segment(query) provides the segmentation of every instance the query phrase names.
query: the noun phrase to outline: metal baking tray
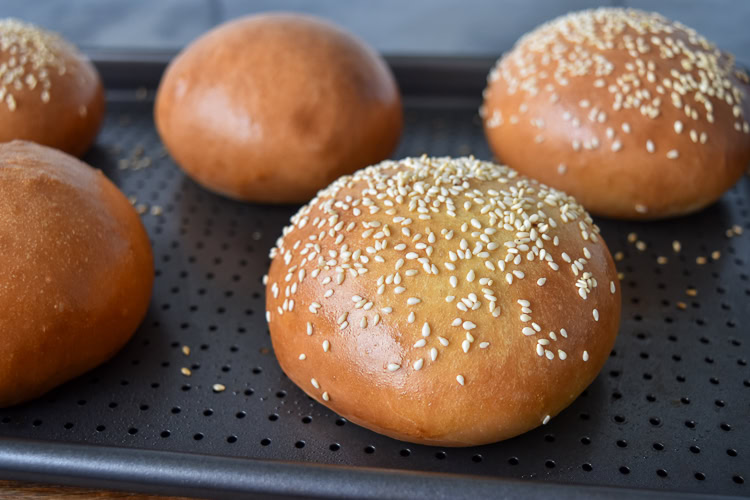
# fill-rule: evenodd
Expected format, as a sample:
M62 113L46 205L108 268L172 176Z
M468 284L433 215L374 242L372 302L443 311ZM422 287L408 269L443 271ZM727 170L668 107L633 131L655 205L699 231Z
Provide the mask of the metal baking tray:
M208 193L185 176L167 155L155 131L152 117L153 93L170 54L99 53L93 55L108 88L108 108L105 126L86 161L105 172L132 200L140 212L154 247L156 278L150 311L132 341L112 361L28 404L0 410L0 477L195 496L363 497L380 498L416 497L451 498L472 496L643 497L750 495L750 215L750 179L745 177L716 204L693 216L652 223L597 220L623 274L623 318L619 338L599 378L567 409L547 425L508 441L475 448L439 448L403 443L360 428L311 400L288 380L275 361L264 317L264 290L261 281L269 263L268 252L296 207L243 204ZM476 112L490 59L389 58L405 96L406 128L395 157L423 154L491 156ZM681 241L681 252L673 251L673 240Z

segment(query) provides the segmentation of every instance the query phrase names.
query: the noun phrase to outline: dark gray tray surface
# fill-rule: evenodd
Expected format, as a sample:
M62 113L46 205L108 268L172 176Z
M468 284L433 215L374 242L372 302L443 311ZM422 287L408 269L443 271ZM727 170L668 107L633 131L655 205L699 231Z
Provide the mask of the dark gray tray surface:
M257 206L229 201L203 190L183 175L163 150L151 118L151 101L110 101L108 117L96 148L85 158L112 178L140 209L154 247L157 274L150 312L134 338L113 361L29 404L0 411L0 436L223 456L477 475L555 482L742 495L750 495L750 382L748 326L750 322L750 179L744 179L718 203L698 215L651 224L599 221L612 253L623 251L623 321L618 341L601 375L572 406L545 426L512 440L479 448L451 449L411 445L380 436L350 423L309 399L284 376L274 358L264 316L264 291L261 280L268 266L268 251L296 207ZM395 157L421 154L490 156L474 108L435 105L407 105L406 134ZM642 252L626 239L631 231L648 246ZM737 224L745 234L728 238L724 232ZM682 252L674 254L671 241L681 240ZM222 393L211 389L217 382L227 387ZM697 256L707 256L706 265L696 265ZM657 256L667 256L667 264L657 264ZM182 367L192 370L191 377L181 374ZM689 288L697 289L697 296L686 295ZM711 258L712 251L720 251L718 261Z

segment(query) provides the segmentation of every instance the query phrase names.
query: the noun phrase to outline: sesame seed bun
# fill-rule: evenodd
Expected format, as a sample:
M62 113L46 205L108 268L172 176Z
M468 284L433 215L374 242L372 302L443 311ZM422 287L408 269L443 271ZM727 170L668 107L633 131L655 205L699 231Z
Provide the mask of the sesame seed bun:
M150 298L154 272L149 241L139 218L126 198L101 172L60 151L23 141L0 144L0 251L3 256L3 272L0 276L0 346L0 407L16 404L39 396L56 386L89 370L113 356L131 336L145 314Z
M613 261L596 225L574 199L519 174L510 168L468 158L421 158L385 162L337 180L297 213L270 254L273 259L267 279L267 316L276 357L286 374L310 396L355 423L397 439L440 446L478 445L509 438L546 423L571 403L595 378L612 349L620 319L620 290Z
M240 200L269 203L304 202L339 176L387 158L396 147L402 128L402 111L399 91L387 64L364 42L331 23L306 15L273 13L246 17L223 24L192 43L171 63L162 80L156 98L155 117L159 134L173 158L192 178L210 190Z
M652 219L688 214L713 203L741 177L750 159L750 135L747 75L736 69L732 55L723 53L693 30L656 14L633 10L605 8L574 13L555 19L524 36L497 64L490 73L482 107L486 136L497 158L525 174L572 194L593 214L626 219Z
M30 24L13 19L0 19L0 143L17 139L26 140L56 148L76 156L84 154L95 140L104 115L105 105L103 89L98 73L89 60L72 45L57 35Z

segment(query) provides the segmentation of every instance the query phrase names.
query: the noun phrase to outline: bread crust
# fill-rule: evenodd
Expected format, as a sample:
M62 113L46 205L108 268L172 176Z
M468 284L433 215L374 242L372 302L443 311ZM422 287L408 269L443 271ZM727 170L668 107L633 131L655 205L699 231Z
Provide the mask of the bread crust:
M732 55L726 55L690 28L657 15L634 10L604 8L574 13L551 21L523 37L510 52L500 59L489 75L483 109L486 136L497 158L523 173L573 195L593 214L623 219L655 219L692 213L714 202L741 177L750 160L750 132L747 76L735 67Z
M154 273L152 255L148 238L139 218L126 198L102 173L59 151L27 142L15 141L0 145L0 251L3 256L3 273L0 279L0 344L0 408L38 397L54 387L91 369L113 356L129 339L143 318L149 304Z
M307 15L271 13L242 18L222 25L193 42L169 66L157 92L155 119L160 136L176 162L194 179L208 189L236 199L266 203L306 202L319 190L338 177L388 157L396 146L402 129L402 111L399 91L386 62L362 41L328 22Z
M355 423L400 440L443 446L470 446L510 438L542 424L568 406L593 380L608 357L618 330L620 315L620 290L612 257L590 218L571 198L500 166L467 158L425 158L386 162L338 180L297 213L272 252L273 259L267 279L267 315L275 354L284 372L310 396ZM521 245L533 245L514 226L511 232L480 207L505 199L507 211L520 218L543 212L544 216L524 231L537 239L559 269L536 253L532 261ZM453 188L436 206L440 192L428 193L442 175L440 186ZM579 294L576 281L589 272L586 298ZM477 242L485 247L465 260L458 255L460 248L477 249ZM434 211L417 210L428 195ZM481 304L474 310L465 305L473 296ZM571 267L578 258L584 270ZM510 259L501 271L498 260ZM563 211L575 219L561 220ZM455 215L448 214L451 198ZM557 228L550 227L550 217L556 220ZM505 243L515 241L513 250Z
M79 157L89 149L98 134L105 112L105 102L102 84L98 73L89 60L72 45L55 34L16 20L5 19L0 21L0 66L6 66L0 86L0 143L15 140L25 140L52 147Z

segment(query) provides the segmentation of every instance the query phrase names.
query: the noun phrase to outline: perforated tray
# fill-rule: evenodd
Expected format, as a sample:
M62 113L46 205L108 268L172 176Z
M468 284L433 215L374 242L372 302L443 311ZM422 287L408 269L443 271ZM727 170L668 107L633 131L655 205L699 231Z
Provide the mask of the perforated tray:
M609 495L659 490L658 498L670 491L739 495L750 495L750 337L750 180L746 177L718 203L697 215L663 222L631 223L597 220L613 253L622 252L623 319L617 343L599 378L570 407L545 426L508 441L476 448L450 449L411 445L381 436L349 423L308 398L285 377L274 358L264 316L264 291L261 281L268 265L268 251L295 208L241 204L208 193L182 174L165 152L152 124L152 92L129 90L110 94L106 123L96 146L85 159L108 174L140 210L154 247L156 278L151 310L132 341L112 361L30 404L0 410L0 476L93 485L116 485L159 492L212 495L226 492L380 496L505 494ZM406 98L406 131L395 157L421 154L490 156L476 112L476 100L454 97L441 99ZM355 466L342 472L328 467L304 467L272 461ZM200 471L223 471L222 479L212 483ZM627 237L633 231L647 247L641 251ZM439 476L395 473L399 470L438 472ZM584 485L628 488L624 490L582 489ZM180 453L129 452L128 448ZM681 241L681 252L673 252L672 240ZM61 442L107 447L59 446ZM222 457L259 459L236 462ZM216 393L214 383L227 387Z

